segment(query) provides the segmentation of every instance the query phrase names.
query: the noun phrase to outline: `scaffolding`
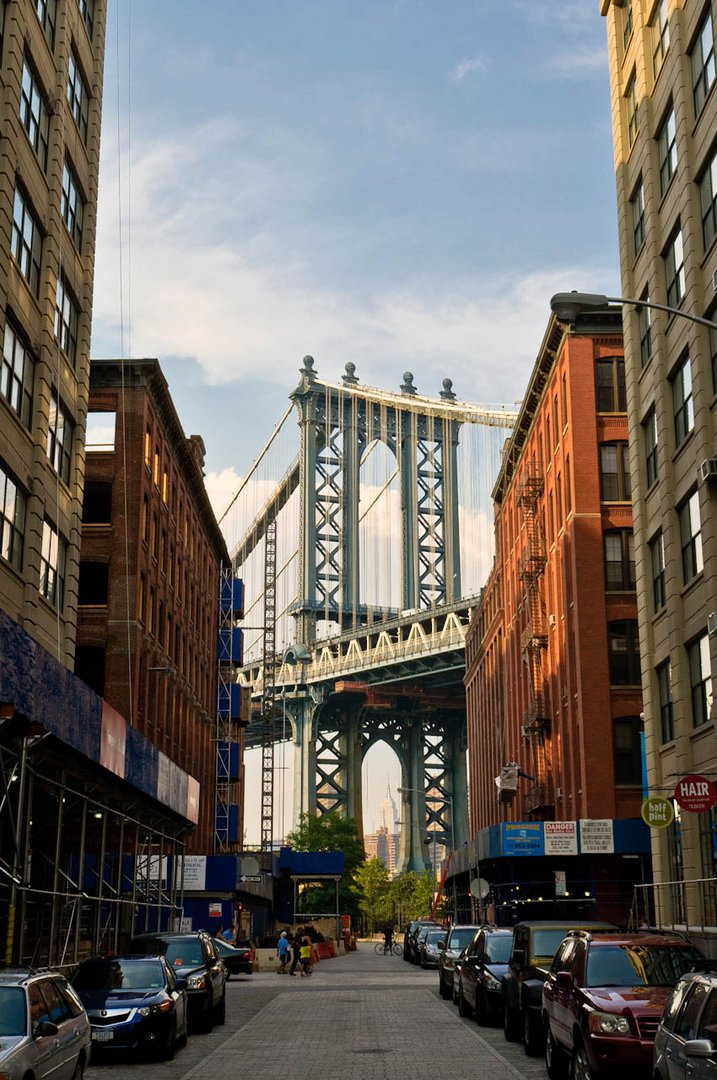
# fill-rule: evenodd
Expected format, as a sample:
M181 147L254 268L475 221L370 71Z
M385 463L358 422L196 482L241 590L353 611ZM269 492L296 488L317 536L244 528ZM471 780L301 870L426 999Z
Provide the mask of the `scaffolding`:
M235 577L232 565L220 567L217 662L216 765L215 788L215 853L224 853L239 850L243 844L240 830L239 795L238 788L242 767L239 729L244 720L242 693L249 694L237 682L237 670L243 659L243 645L242 632L238 624L243 615L243 591L241 581Z
M261 706L262 783L261 794L261 851L273 850L274 726L277 663L276 650L276 558L277 526L276 517L271 517L266 526L264 572L264 617L263 640L264 677Z

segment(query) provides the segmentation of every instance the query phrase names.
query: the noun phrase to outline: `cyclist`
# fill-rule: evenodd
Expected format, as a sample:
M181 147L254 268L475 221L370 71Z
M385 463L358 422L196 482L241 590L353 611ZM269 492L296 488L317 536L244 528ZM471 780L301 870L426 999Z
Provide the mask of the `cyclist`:
M392 927L384 929L384 953L390 953L392 949L393 943L393 937L394 931Z

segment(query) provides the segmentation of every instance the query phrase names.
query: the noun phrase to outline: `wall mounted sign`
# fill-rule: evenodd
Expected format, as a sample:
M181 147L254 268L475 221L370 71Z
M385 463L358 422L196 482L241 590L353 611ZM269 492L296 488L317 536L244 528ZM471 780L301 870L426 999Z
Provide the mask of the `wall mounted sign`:
M708 811L717 804L717 788L712 781L702 775L689 775L679 780L676 785L674 796L675 800L683 810L693 813L700 813Z
M641 813L643 819L649 827L663 828L669 826L673 820L674 816L674 811L672 803L670 800L657 796L651 796L643 800Z

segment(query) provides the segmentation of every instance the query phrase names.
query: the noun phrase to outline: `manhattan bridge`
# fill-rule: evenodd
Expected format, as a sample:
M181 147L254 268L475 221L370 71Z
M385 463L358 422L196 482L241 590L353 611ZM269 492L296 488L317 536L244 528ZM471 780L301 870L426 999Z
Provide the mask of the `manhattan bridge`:
M359 835L363 836L362 765L369 750L382 740L397 754L401 777L399 870L422 870L428 863L427 840L452 848L464 843L467 809L465 690L465 633L493 559L492 490L500 465L501 452L518 414L505 407L460 402L447 378L436 398L420 394L409 371L396 392L362 385L351 362L337 385L319 378L313 358L306 356L288 406L221 519L236 575L243 579L246 597L243 664L238 681L251 688L254 710L245 745L262 749L261 847L271 848L276 827L275 746L290 739L294 749L293 821L303 813L337 812L355 818Z

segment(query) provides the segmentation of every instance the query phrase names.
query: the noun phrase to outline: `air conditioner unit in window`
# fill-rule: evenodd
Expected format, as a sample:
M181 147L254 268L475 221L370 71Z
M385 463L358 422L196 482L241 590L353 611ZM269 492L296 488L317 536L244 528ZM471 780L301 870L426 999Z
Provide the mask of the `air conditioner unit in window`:
M710 612L708 616L707 622L708 632L711 635L717 634L717 612Z
M563 788L561 787L557 787L555 793L556 794L556 798L561 799L563 796Z
M532 731L530 725L521 725L521 736L527 739L531 737Z
M700 470L700 476L703 481L713 480L717 479L717 458L710 458L702 461L699 468Z
M556 618L555 614L549 614L548 617L548 623L550 627L554 628L556 623Z

